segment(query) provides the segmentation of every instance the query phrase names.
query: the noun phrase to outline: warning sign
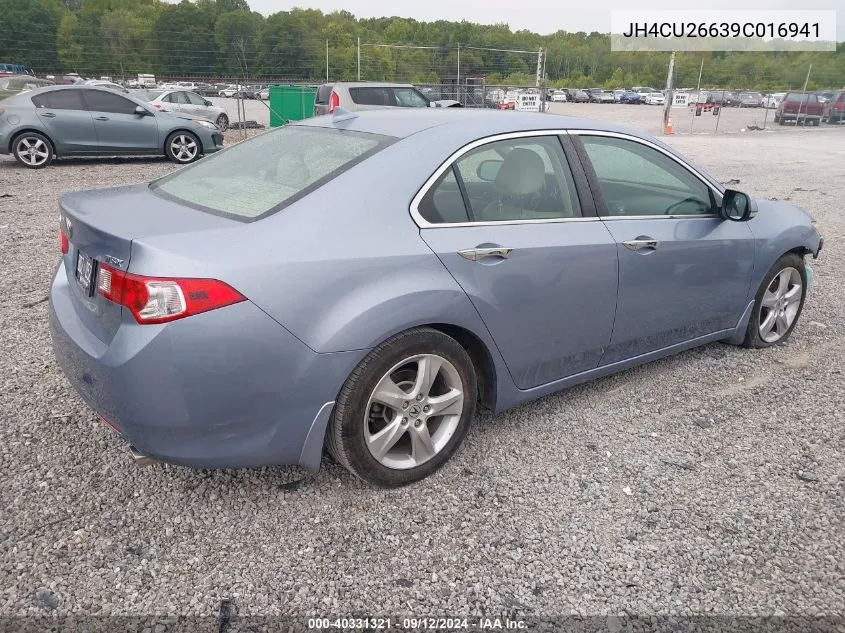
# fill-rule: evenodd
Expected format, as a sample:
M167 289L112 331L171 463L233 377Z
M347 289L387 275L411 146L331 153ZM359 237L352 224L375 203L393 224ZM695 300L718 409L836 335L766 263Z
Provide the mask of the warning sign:
M672 107L687 107L689 104L689 93L683 92L685 93L674 93L673 98Z

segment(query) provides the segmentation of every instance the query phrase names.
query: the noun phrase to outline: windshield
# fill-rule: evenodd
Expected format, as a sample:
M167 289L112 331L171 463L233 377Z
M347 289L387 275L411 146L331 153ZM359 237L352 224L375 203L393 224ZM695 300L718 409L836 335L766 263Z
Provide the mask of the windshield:
M260 219L292 203L393 142L392 137L328 128L287 125L231 147L151 183L152 190L207 211L244 221Z

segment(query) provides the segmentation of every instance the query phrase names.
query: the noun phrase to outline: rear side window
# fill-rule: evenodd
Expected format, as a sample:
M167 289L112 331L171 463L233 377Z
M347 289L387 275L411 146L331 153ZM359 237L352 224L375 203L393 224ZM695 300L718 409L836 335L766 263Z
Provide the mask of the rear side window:
M38 108L42 108L72 110L86 110L86 107L82 100L80 90L57 90L40 94L32 97L33 104Z
M243 221L260 219L280 210L323 185L358 163L370 157L396 140L392 137L331 128L287 125L216 153L151 183L152 190L205 211Z
M366 87L364 88L350 88L349 93L354 103L361 105L392 106L396 104L389 88L383 87Z
M117 114L135 114L136 104L131 101L111 92L96 90L85 90L85 99L91 111L100 112L105 112Z

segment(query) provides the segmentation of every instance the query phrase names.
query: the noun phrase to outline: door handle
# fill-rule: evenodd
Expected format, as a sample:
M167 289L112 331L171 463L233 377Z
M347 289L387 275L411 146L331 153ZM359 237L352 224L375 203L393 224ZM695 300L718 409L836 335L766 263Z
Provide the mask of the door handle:
M489 257L495 257L508 258L513 249L504 247L494 247L490 248L479 248L462 250L457 253L469 261L477 261Z
M95 120L100 121L105 121L109 120L109 118L104 116L100 116L98 117L94 117Z
M41 116L45 117L46 118L55 118L55 113L49 112L45 113L44 112Z
M623 244L629 249L633 251L645 250L646 249L656 250L660 245L659 241L651 239L636 239L634 240L624 241Z

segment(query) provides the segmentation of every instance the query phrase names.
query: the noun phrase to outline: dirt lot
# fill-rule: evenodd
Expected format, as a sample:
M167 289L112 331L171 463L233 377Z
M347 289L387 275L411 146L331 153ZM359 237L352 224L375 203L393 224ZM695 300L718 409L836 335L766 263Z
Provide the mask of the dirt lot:
M59 372L51 354L45 297L59 254L56 199L64 191L142 181L173 170L162 160L65 161L38 172L22 169L9 157L0 157L0 266L5 284L0 301L0 474L2 478L0 616L48 614L217 614L221 598L230 598L241 614L381 614L434 615L507 614L518 617L574 614L840 614L845 603L845 379L845 287L843 130L803 129L715 136L675 135L670 141L723 180L738 179L737 189L792 202L814 212L827 241L802 319L789 343L774 350L754 351L715 344L564 392L494 417L480 416L456 457L437 475L407 490L383 491L364 486L327 460L316 477L296 484L302 473L289 467L249 471L196 471L168 466L136 469L123 443L84 406ZM624 111L658 113L658 108L620 106ZM617 106L593 106L610 117ZM589 106L564 106L585 113Z

